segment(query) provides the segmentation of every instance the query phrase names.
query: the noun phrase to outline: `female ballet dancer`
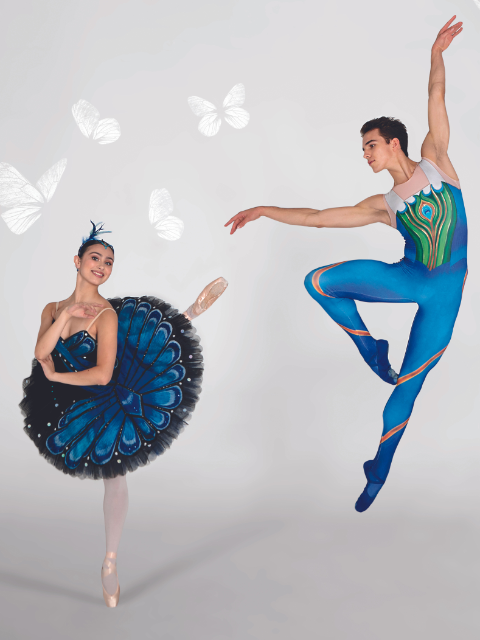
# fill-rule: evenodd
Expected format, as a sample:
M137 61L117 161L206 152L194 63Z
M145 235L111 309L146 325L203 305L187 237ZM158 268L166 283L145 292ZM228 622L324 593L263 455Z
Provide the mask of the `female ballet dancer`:
M360 513L369 508L386 481L395 451L409 421L415 401L428 374L439 361L449 342L460 305L467 272L467 220L458 177L448 156L449 126L445 103L445 70L442 53L462 30L462 22L450 26L454 17L440 30L432 47L428 105L429 130L421 148L421 161L417 163L408 158L408 138L405 126L393 118L381 117L365 123L362 128L364 157L375 174L386 169L395 181L389 194L372 196L354 206L325 209L284 209L276 207L257 207L236 214L225 226L233 223L231 233L262 216L288 224L325 228L359 227L379 222L396 228L405 239L405 256L399 263L391 264L370 260L345 261L317 268L307 275L305 283L308 292L352 339L365 361L382 380L395 386L383 413L383 431L376 457L364 463L367 485L354 506ZM387 341L373 339L358 313L354 300L369 302L417 303L419 307L413 323L403 364L398 376L389 365Z
M98 287L109 279L114 265L114 248L98 237L104 231L93 223L92 232L83 241L74 260L77 271L75 291L64 301L48 303L42 313L31 376L23 381L24 396L20 406L25 419L24 430L47 460L64 473L81 478L103 479L105 488L104 505L106 553L101 572L104 601L109 608L117 606L120 594L116 563L117 552L128 507L126 473L148 463L164 452L185 425L198 400L203 369L200 341L191 322L213 304L228 286L226 280L220 277L208 285L183 315L167 303L152 296L105 299L98 293Z

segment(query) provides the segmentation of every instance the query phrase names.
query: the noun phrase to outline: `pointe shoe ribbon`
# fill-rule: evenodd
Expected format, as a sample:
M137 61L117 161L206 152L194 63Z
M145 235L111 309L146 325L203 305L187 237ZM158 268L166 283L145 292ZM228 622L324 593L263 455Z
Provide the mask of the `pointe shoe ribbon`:
M103 581L102 579L103 596L107 607L112 608L116 607L118 605L120 594L120 586L118 580L118 576L116 568L116 563L111 562L109 558L115 559L117 554L113 552L107 552L105 559L103 564L107 567L102 566L101 575L102 578L106 577L114 572L117 578L117 588L114 594L112 595L108 593L103 585Z
M219 277L205 287L199 295L196 300L183 314L190 320L194 319L204 312L223 294L228 285L228 283L225 278Z

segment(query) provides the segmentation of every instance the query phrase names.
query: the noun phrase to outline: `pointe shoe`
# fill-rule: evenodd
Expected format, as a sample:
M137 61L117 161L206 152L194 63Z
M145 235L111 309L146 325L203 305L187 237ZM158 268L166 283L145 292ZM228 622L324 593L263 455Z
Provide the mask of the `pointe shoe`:
M114 594L112 595L108 593L103 585L103 579L102 581L103 595L105 603L109 608L113 608L117 606L119 601L120 593L120 586L118 580L118 576L116 568L116 563L111 562L108 558L116 558L117 553L111 552L107 552L104 562L104 564L108 566L105 569L102 565L101 576L102 578L106 577L114 572L117 578L117 588Z
M220 277L207 285L199 295L196 300L184 313L187 319L191 320L197 317L209 308L223 293L229 284L223 277Z

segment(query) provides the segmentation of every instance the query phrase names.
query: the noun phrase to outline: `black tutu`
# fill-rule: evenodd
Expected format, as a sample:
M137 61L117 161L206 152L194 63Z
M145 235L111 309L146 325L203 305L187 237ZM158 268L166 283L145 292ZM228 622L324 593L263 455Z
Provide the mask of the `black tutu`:
M33 359L31 376L23 381L24 397L19 405L26 420L24 430L49 462L67 474L83 478L112 478L147 464L165 451L184 427L199 398L203 371L202 349L194 328L186 317L167 303L154 297L145 296L109 299L118 316L118 336L117 357L112 379L109 384L87 387L69 385L48 381L39 362ZM87 331L79 331L65 340L60 338L52 354L56 372L80 371L96 366L97 344Z

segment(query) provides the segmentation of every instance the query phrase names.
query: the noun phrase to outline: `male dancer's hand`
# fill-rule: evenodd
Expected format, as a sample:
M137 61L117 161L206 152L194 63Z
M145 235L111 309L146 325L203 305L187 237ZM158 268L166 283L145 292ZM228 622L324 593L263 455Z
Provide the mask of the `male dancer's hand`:
M248 209L238 213L234 216L224 225L225 227L233 223L230 234L233 234L236 230L245 226L248 222L256 220L261 216L261 207L253 207L255 208Z
M459 22L452 26L450 26L453 21L457 16L454 15L442 28L439 32L431 50L438 49L442 52L446 50L449 46L454 38L463 30L463 22Z

